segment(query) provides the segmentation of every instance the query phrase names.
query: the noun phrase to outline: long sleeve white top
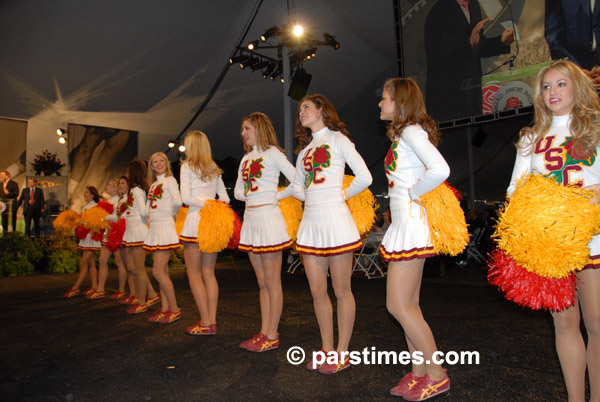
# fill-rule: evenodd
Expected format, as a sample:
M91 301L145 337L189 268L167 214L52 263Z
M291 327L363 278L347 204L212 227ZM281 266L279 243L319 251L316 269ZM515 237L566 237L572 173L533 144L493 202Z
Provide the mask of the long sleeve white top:
M182 205L182 201L177 182L173 176L166 177L165 174L157 175L157 180L151 185L148 195L146 206L148 213L148 218L151 222L168 221L172 219Z
M188 163L184 163L181 168L180 175L180 184L181 198L184 204L189 206L189 212L197 211L203 208L206 200L211 200L218 196L219 200L229 204L230 200L224 185L221 175L206 182L201 179L201 175L196 173L189 167Z
M312 134L313 140L299 153L296 164L296 172L293 182L293 191L296 198L304 200L306 205L315 205L345 200L365 190L372 182L372 176L364 161L356 149L354 144L344 135L337 131L331 131L326 127ZM344 174L346 163L350 167L356 177L345 192L345 199L342 191Z
M234 196L237 200L246 202L246 206L253 206L271 204L275 204L278 200L292 195L292 191L291 182L293 181L295 173L295 168L278 148L272 146L263 151L259 151L255 145L252 150L243 157L239 165L238 174L234 191ZM284 190L278 193L278 186L280 173L283 173L286 178L290 181L290 185Z
M127 222L141 221L147 216L146 203L146 195L145 191L141 188L137 186L131 189L130 188L125 204L127 207L123 215L124 215Z
M540 140L534 144L524 139L520 146L525 150L533 148L529 155L523 155L522 151L518 151L515 162L510 183L507 192L510 197L516 188L517 181L525 174L536 173L552 177L562 186L573 185L583 187L600 183L600 163L595 163L598 156L598 147L586 159L578 159L570 153L572 136L569 129L570 115L553 117L551 126L547 134Z
M404 128L401 136L392 143L385 159L385 170L388 181L389 194L392 207L404 205L410 201L416 199L439 186L446 180L450 173L449 166L437 148L429 141L427 132L418 125L412 125Z

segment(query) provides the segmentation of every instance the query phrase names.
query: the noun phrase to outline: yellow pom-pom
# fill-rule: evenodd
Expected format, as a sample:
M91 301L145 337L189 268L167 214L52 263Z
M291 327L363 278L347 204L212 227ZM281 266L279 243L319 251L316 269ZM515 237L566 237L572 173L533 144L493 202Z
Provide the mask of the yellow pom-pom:
M177 235L180 236L184 226L187 215L189 208L188 206L182 206L179 210L176 217L175 224Z
M53 226L56 231L61 232L70 232L75 229L75 227L79 224L80 220L80 215L72 210L65 210L58 215L53 222Z
M198 228L198 234L197 241L201 252L208 253L214 253L223 250L228 244L230 239L234 232L234 212L228 204L214 200L207 200L204 206L200 211L200 216Z
M290 196L283 199L279 201L279 207L286 223L287 230L288 234L293 241L296 241L299 226L302 219L303 213L302 202L294 197Z
M461 253L469 242L469 235L463 210L461 209L460 204L454 193L445 182L435 189L420 197L422 206L426 212L430 236L435 253L455 256Z
M96 206L83 212L81 216L81 223L89 230L94 233L99 233L109 227L110 222L103 219L110 214L103 209L97 206Z
M360 193L352 197L346 201L360 235L361 236L368 233L371 229L376 220L376 216L375 211L378 207L375 198L370 190L367 188ZM354 179L354 176L348 175L344 175L343 190L346 190L350 185Z
M499 247L508 253L516 263L529 271L548 278L565 278L575 271L582 269L589 262L589 250L587 246L592 236L600 232L600 207L588 203L594 196L596 192L579 188L562 186L552 179L546 178L540 175L531 174L520 179L509 203L499 218L495 237Z

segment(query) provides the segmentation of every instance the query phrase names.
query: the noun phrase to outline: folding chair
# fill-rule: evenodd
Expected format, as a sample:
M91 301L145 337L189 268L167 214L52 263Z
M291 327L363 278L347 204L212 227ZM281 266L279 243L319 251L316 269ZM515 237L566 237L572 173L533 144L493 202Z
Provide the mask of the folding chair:
M353 274L362 274L369 279L380 277L380 278L385 276L384 268L385 266L384 262L380 259L379 250L383 236L375 243L367 241L372 237L370 235L363 243L361 250L357 253L355 253L355 261L353 269Z
M475 229L471 237L470 241L466 247L465 250L467 254L467 259L472 259L480 263L485 261L485 257L481 253L479 250L481 239L485 229L480 227Z

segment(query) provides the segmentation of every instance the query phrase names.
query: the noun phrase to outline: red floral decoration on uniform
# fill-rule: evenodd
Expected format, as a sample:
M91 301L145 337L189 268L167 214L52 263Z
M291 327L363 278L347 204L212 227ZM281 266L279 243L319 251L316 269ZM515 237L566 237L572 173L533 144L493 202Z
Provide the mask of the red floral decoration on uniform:
M330 153L328 151L329 146L321 146L323 147L318 147L313 154L313 157L314 165L329 166Z
M151 188L150 193L148 198L150 201L150 208L155 209L158 207L155 205L155 201L159 199L162 199L164 192L162 183L161 183Z
M260 163L263 161L263 157L253 161L251 165L250 164L249 173L250 177L260 178L262 175L262 171L263 165Z

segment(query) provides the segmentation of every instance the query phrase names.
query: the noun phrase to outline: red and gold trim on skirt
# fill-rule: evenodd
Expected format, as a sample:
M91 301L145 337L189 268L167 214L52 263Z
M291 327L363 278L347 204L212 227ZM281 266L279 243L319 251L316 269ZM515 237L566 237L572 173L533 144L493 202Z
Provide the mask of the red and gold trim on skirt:
M387 262L406 261L414 259L419 259L433 257L437 255L433 250L433 246L429 246L421 248L415 248L407 250L388 252L383 245L381 245L379 253L383 260Z
M325 257L339 255L359 250L362 246L362 242L359 238L357 241L343 245L333 247L325 248L314 247L297 244L296 248L296 252L301 254L305 254L318 256Z
M181 246L180 242L175 244L165 245L158 245L152 246L144 244L143 247L147 252L164 251L172 250L177 249L181 247Z
M122 246L127 248L136 247L142 247L144 246L144 242L142 241L138 242L122 242Z
M78 246L78 250L83 251L99 251L102 249L99 247L86 247Z
M293 244L293 240L289 240L285 242L277 245L265 246L256 246L241 244L238 245L238 250L245 252L251 252L255 254L263 254L279 252L280 251L291 248Z
M178 236L179 238L181 243L197 243L197 237L189 237L180 235Z
M595 256L590 256L590 260L582 269L582 270L591 269L600 269L600 255L593 255Z

